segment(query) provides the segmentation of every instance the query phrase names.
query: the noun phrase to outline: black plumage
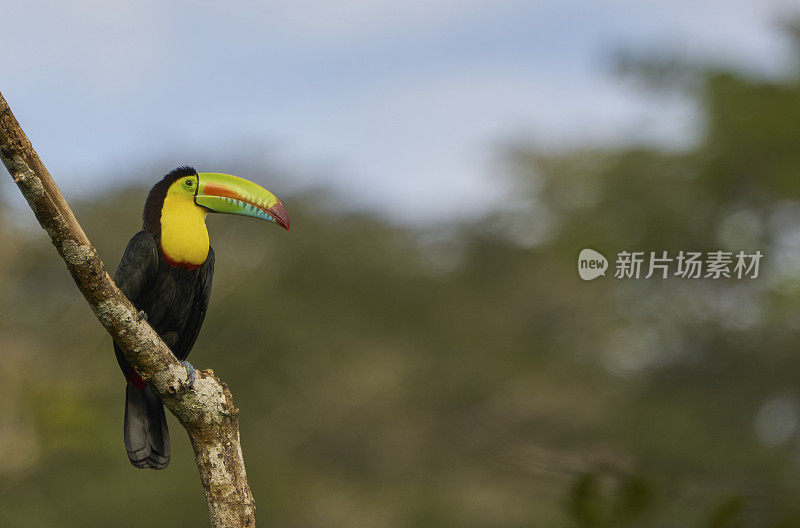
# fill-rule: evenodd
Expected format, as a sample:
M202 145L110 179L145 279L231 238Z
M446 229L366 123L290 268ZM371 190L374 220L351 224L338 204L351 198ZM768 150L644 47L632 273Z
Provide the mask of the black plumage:
M266 189L250 181L228 174L205 172L198 174L192 167L179 167L168 174L149 191L143 214L143 229L130 240L115 275L117 285L143 315L178 359L184 361L190 353L203 323L208 305L214 270L214 252L210 245L205 220L208 212L232 214L267 220L289 231L288 212L278 198ZM162 402L129 363L115 343L116 357L127 380L124 431L126 449L133 465L142 468L162 469L169 463L170 445L165 413ZM187 375L194 380L194 371L187 362Z
M153 218L154 212L160 213L166 191L170 184L193 169L182 168L174 171L155 186L148 197L144 215L144 230L136 234L129 242L114 278L115 282L136 308L145 314L149 323L179 360L185 360L193 347L205 317L211 290L214 267L214 252L210 247L205 262L199 266L177 266L166 258L161 250L158 217ZM124 429L125 443L131 463L140 468L163 469L169 462L169 436L162 402L133 369L115 342L114 347L118 362L127 379Z

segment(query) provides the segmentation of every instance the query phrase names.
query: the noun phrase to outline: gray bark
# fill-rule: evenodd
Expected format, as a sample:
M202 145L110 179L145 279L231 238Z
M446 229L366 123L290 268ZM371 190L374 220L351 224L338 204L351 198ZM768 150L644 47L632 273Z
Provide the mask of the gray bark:
M120 347L127 359L158 394L188 432L208 504L211 526L215 528L255 527L255 506L246 475L239 434L238 413L228 386L215 377L212 370L198 371L196 381L190 388L187 384L187 372L145 320L140 321L136 310L114 283L97 253L85 234L60 191L19 125L4 98L0 93L0 158L29 204L39 222L48 235L96 317Z

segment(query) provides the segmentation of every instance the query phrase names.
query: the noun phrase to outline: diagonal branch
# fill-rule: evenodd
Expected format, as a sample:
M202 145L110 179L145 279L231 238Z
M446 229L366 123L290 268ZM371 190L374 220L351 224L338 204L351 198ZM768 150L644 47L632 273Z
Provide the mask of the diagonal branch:
M114 283L60 191L24 133L4 98L0 93L0 158L29 204L40 224L47 233L95 315L121 349L127 359L162 399L165 405L178 419L190 436L207 501L212 528L255 527L255 506L246 476L238 429L238 409L234 406L231 391L210 371L199 371L193 387L186 386L186 370L147 322L139 320L137 311Z

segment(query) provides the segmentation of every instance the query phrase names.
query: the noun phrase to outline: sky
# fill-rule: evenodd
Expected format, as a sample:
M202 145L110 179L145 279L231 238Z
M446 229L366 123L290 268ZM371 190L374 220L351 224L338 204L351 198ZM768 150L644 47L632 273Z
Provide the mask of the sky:
M413 223L479 216L502 205L511 191L500 159L505 146L522 139L547 149L646 142L673 148L689 145L698 134L695 110L687 101L649 94L612 74L613 55L619 51L665 52L725 63L766 75L779 74L792 59L786 37L777 29L780 21L793 11L793 2L774 0L645 1L637 0L488 1L470 0L306 0L259 2L154 1L118 2L83 0L60 2L29 0L4 6L0 48L0 89L68 198L122 183L141 164L141 182L154 182L153 163L163 165L163 172L183 163L197 165L196 159L225 159L235 154L283 168L292 176L277 185L294 189L325 184L355 207L377 211L399 221ZM225 167L196 166L201 171L227 172ZM9 196L10 182L5 178L0 192ZM280 195L281 189L258 181Z

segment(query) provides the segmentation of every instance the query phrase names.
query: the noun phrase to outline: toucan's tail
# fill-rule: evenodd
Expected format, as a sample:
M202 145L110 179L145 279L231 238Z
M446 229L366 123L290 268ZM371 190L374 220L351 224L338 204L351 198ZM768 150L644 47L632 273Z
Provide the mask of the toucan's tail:
M146 385L142 391L128 382L126 389L126 399L124 425L124 439L129 459L134 466L141 468L163 469L169 464L170 446L169 436L163 404L158 396Z

